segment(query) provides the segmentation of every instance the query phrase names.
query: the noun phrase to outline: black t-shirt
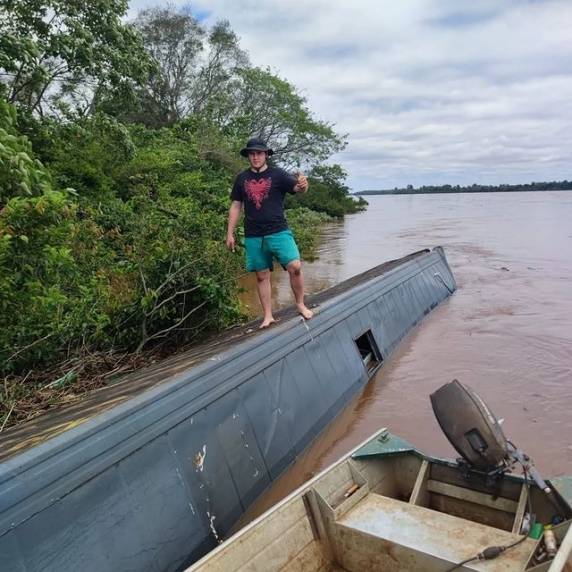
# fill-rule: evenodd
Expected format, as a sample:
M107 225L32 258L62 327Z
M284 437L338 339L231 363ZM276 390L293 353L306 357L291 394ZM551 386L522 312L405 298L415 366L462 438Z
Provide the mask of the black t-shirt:
M244 224L246 237L251 237L263 236L289 229L285 218L283 205L285 194L289 192L295 194L293 189L296 184L296 178L282 169L274 167L270 167L262 172L258 173L249 169L244 171L237 176L231 194L231 200L240 201L244 204L245 218Z

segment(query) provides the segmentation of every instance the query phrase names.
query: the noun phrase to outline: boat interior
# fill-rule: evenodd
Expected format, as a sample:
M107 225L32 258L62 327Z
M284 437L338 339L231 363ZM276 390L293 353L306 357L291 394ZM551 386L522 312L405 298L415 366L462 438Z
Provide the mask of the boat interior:
M267 570L318 572L411 571L446 572L462 561L475 557L488 546L510 547L493 560L473 560L454 569L494 572L568 570L554 566L554 555L547 554L543 541L521 534L533 514L537 523L554 523L555 509L541 490L520 477L504 476L493 482L483 474L473 471L463 473L456 463L428 458L412 450L400 453L379 455L355 455L342 461L238 533L231 542L222 546L191 568L202 572L240 570L258 571ZM564 540L570 524L570 507L561 499L565 514L552 529L559 545Z

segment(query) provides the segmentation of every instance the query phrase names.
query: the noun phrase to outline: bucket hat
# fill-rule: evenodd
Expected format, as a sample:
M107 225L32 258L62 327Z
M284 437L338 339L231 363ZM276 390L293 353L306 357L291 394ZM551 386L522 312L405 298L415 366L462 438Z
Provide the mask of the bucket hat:
M247 158L250 151L262 151L267 152L269 156L273 155L274 151L266 145L266 143L260 138L255 137L248 140L246 145L247 146L240 150L240 155Z

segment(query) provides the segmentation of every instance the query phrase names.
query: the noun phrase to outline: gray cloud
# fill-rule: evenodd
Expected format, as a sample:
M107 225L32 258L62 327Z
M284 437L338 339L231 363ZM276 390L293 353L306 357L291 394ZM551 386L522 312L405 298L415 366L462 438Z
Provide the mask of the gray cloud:
M463 27L474 26L491 20L495 18L499 15L500 11L497 6L497 10L491 9L482 11L477 5L477 11L471 11L471 6L466 6L463 11L456 11L443 14L435 18L429 18L426 22L429 26L458 28Z
M227 18L256 65L268 66L297 86L318 118L334 123L340 132L349 134L347 150L332 159L343 164L350 174L350 183L354 189L426 184L510 183L571 178L572 132L572 35L568 29L572 16L572 2L555 0L528 2L513 0L481 0L473 6L451 0L411 0L405 3L360 0L266 1L194 0L190 7L209 23ZM140 9L159 2L141 0L130 3L132 16Z

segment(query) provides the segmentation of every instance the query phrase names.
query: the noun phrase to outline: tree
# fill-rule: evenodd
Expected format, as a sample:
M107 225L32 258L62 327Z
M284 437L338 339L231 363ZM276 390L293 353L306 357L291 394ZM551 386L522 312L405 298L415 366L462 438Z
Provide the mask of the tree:
M305 99L299 95L293 85L271 73L269 69L247 68L240 71L241 85L235 116L229 119L228 128L245 136L257 135L268 141L276 153L278 160L287 167L306 165L312 166L326 159L334 153L342 150L345 146L345 136L338 135L334 130L332 125L314 118L308 108Z
M210 31L208 37L208 49L207 56L194 83L191 96L192 112L197 113L208 111L220 125L221 117L225 116L224 109L230 109L235 103L232 99L232 94L238 85L237 81L241 70L248 69L250 65L246 53L240 49L238 36L231 30L228 21L223 21L216 24Z
M199 55L203 48L204 31L189 12L176 12L172 7L147 9L141 12L135 21L135 26L141 33L146 49L157 65L147 85L141 91L140 95L143 105L160 124L170 124L184 117L189 107L187 100L193 80L197 73Z
M134 82L141 82L149 71L149 61L136 30L121 21L127 10L127 0L93 0L86 2L79 0L0 0L0 25L3 31L0 41L0 68L4 94L8 101L18 105L39 116L56 112L60 105L71 105L81 113L90 113L101 94L109 91L123 93L130 90Z
M238 38L226 21L216 23L210 31L202 27L188 10L179 11L172 7L149 9L141 12L135 21L135 25L142 35L146 49L157 65L148 83L140 92L141 113L135 118L153 126L169 125L190 115L209 112L220 117L220 110L228 100L229 86L237 77L237 70L248 65L248 57L238 46Z
M251 135L258 135L269 141L276 151L276 158L284 167L301 166L312 167L345 147L345 138L336 134L332 125L315 119L309 110L305 100L290 83L267 70L251 67L246 53L240 49L238 38L226 21L217 23L208 31L197 22L189 11L179 11L172 7L145 10L136 18L135 25L142 35L146 49L157 65L148 85L140 89L139 110L122 115L127 119L155 127L167 126L184 119L213 126L238 145Z

